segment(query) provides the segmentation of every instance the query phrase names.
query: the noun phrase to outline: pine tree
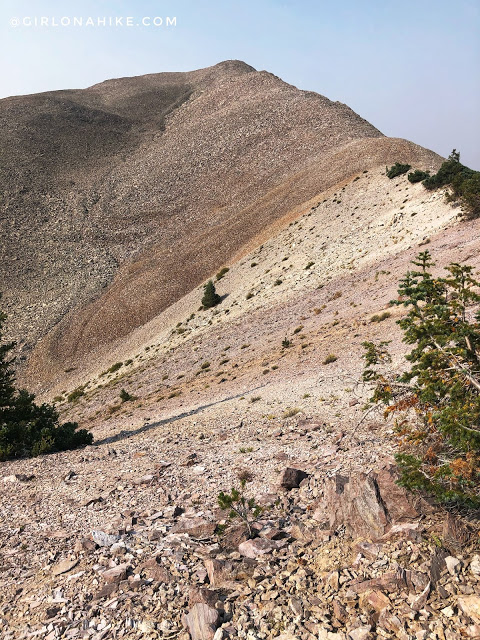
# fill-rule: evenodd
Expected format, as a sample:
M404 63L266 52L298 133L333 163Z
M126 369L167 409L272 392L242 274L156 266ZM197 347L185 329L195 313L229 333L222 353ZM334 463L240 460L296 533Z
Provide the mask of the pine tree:
M34 402L35 396L24 390L16 390L13 367L14 361L10 354L14 347L15 343L3 341L3 328L6 317L4 313L0 311L0 460L14 457L35 455L74 448L91 443L93 439L92 434L83 429L79 431L77 423L70 422L59 425L59 416L54 406L46 404L38 405Z
M202 298L202 304L205 309L211 308L217 305L221 302L221 298L216 292L215 287L212 280L209 280L204 287L204 294Z
M434 278L429 271L433 264L429 251L420 253L413 263L416 268L405 275L398 288L399 300L394 302L408 307L408 314L397 322L404 333L403 341L414 346L406 358L411 367L400 376L394 375L390 368L391 359L385 342L378 345L368 342L364 343L366 366L363 376L364 380L375 383L372 403L383 402L386 406L385 416L394 415L399 447L397 458L401 473L401 484L407 488L424 490L443 502L480 506L480 315L478 308L480 301L480 283L474 278L472 266L453 263L446 267L447 276Z

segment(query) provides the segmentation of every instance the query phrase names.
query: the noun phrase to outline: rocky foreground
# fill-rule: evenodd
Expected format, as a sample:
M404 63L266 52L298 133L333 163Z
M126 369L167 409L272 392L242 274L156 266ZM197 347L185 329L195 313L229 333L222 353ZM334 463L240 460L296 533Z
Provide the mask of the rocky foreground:
M455 640L480 637L480 561L477 527L460 516L438 511L421 499L410 496L395 484L395 469L380 438L376 448L370 425L346 436L311 418L297 416L259 431L253 422L239 425L254 444L253 433L261 434L263 447L240 448L236 465L227 448L235 436L211 432L195 422L172 437L170 426L156 428L155 441L149 433L72 452L3 466L1 527L0 626L2 639L111 638L247 639L362 640L382 638ZM264 510L253 526L254 538L248 539L245 525L229 518L217 506L218 489L228 490L238 475L249 479L245 490Z

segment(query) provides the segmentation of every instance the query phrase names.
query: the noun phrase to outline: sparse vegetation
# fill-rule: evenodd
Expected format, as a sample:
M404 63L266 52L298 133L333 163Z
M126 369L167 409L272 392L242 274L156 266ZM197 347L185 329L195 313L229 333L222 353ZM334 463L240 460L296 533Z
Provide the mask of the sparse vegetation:
M325 365L335 362L338 359L336 355L332 354L328 354L330 355L327 355L323 362L324 366Z
M250 453L254 451L254 448L250 446L251 447L240 447L239 452L242 453Z
M109 368L100 374L100 378L106 375L114 373L120 369L123 365L123 362L118 362L116 363L115 363Z
M422 183L427 189L431 190L446 186L449 186L451 190L447 197L449 201L459 200L465 208L465 217L471 219L480 217L480 172L471 169L460 163L460 153L454 149L447 160L443 163L437 173L426 178Z
M71 403L75 402L77 400L81 397L85 395L84 386L80 386L78 387L68 394L67 399L68 402Z
M295 407L290 407L292 408L287 408L284 412L282 417L286 419L294 416L301 412L301 411L299 408Z
M376 314L370 318L370 322L375 323L381 322L390 317L391 317L391 313L387 311L385 311L380 314Z
M223 267L216 275L216 280L218 281L224 277L229 271L230 270L229 267Z
M292 341L291 341L286 337L285 337L282 342L282 347L284 348L288 348L292 345Z
M119 395L122 402L122 403L134 400L136 398L135 397L122 388Z
M304 327L302 326L304 325L300 325L294 329L293 333L296 334L300 333Z

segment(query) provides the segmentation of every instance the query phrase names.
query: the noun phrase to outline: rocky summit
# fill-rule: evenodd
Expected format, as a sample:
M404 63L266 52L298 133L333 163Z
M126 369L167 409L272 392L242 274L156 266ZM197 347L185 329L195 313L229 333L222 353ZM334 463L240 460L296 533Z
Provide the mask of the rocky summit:
M17 339L17 379L46 402L54 402L62 422L73 421L93 433L94 443L84 448L0 462L0 635L3 640L163 638L186 640L451 640L480 637L480 555L478 522L466 511L451 512L397 484L396 441L392 421L364 407L371 391L362 379L362 342L388 340L394 372L404 370L406 349L398 323L406 309L395 304L398 283L419 251L427 247L436 261L435 274L451 261L480 266L479 221L462 218L462 207L445 199L445 189L429 191L403 174L389 180L384 167L398 162L433 172L443 163L439 156L408 141L386 137L346 106L287 84L272 74L229 60L207 69L110 80L91 87L0 100L2 171L0 286L9 339ZM217 297L211 307L201 300L207 280L213 281Z

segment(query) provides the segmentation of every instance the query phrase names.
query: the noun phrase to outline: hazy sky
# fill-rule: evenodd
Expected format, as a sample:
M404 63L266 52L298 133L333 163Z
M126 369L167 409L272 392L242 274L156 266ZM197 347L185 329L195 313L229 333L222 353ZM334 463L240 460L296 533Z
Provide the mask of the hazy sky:
M57 89L85 87L108 78L166 71L190 70L211 65L226 59L241 59L258 69L265 69L301 88L315 91L347 104L387 135L407 138L445 155L454 147L461 151L461 161L480 170L480 0L245 0L241 2L184 0L157 1L67 0L1 0L0 49L3 58L0 97ZM124 18L124 26L51 26L52 18L59 22L63 18ZM136 26L144 18L176 18L176 26ZM49 18L49 26L27 26L35 18ZM133 27L125 26L126 17L133 17Z

